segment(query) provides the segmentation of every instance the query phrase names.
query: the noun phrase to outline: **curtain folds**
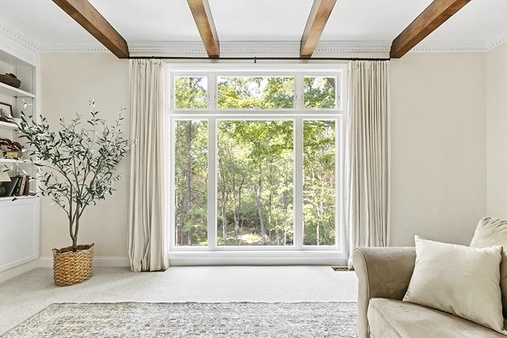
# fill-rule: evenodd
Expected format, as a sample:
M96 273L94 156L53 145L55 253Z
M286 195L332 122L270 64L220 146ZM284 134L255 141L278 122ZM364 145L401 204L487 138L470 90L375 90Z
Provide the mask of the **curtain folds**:
M155 271L164 270L169 268L167 243L165 185L164 165L163 114L163 62L159 60L130 60L130 87L131 137L135 142L132 147L130 162L129 230L129 256L132 271Z
M357 247L381 247L388 246L390 241L389 224L390 201L389 190L389 98L389 61L354 61L350 63L349 84L349 112L347 132L347 145L346 158L348 187L346 209L346 221L349 233L349 267L352 267L352 250Z

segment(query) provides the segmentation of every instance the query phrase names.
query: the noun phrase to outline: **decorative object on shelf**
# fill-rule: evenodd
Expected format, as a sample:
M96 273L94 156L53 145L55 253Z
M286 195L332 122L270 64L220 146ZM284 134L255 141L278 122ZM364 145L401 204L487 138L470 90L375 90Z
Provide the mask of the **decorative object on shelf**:
M31 195L29 189L29 183L31 179L28 175L19 175L17 176L9 177L9 181L2 183L2 187L5 189L1 195L0 193L0 197L14 197L13 201L16 200L18 196L26 196Z
M4 83L10 86L17 88L19 88L21 84L21 82L14 74L10 73L5 73L7 74L0 74L0 82Z
M22 145L19 142L13 141L7 138L0 138L0 151L2 151L3 155L4 158L11 159L21 159L23 155L24 149Z
M5 122L11 122L11 124L14 120L13 119L12 105L5 103L0 102L0 121Z
M11 182L11 178L10 177L6 171L0 171L0 197L2 197L6 196L7 189L4 185L4 182Z
M14 159L18 160L22 158L23 154L22 151L8 151L4 153L4 158L9 159Z
M41 115L40 122L36 122L34 118L21 114L22 121L18 125L20 138L24 138L29 147L28 154L38 168L46 168L40 176L41 190L42 195L50 196L54 202L64 210L68 219L68 226L66 231L70 232L72 245L65 248L53 250L54 256L54 280L56 285L63 286L83 282L92 276L93 245L85 246L78 245L78 235L80 227L80 219L85 209L90 205L95 205L97 201L105 199L107 194L112 194L114 190L113 185L121 177L114 174L114 170L126 155L129 149L129 140L122 135L121 124L123 118L121 113L113 125L108 126L104 120L97 117L98 112L95 108L94 101L90 101L90 117L85 121L78 115L69 122L60 119L60 130L56 132L50 129L46 119ZM80 252L84 250L92 250L87 255ZM87 128L82 126L84 121ZM68 262L62 264L63 259ZM86 270L79 272L75 270Z

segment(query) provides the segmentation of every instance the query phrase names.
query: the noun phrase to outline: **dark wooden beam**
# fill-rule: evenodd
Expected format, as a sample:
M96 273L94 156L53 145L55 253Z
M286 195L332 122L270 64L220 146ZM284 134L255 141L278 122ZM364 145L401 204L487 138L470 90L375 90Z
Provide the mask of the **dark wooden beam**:
M119 58L129 58L129 53L128 46L126 41L92 5L86 0L52 0L54 2L92 35L115 55Z
M390 55L391 58L400 58L404 55L458 11L467 4L471 0L434 0L419 16L394 39L391 46Z
M203 42L208 55L211 58L218 58L220 55L220 51L219 42L214 23L211 11L209 5L208 0L187 0L189 6Z
M319 40L322 33L337 0L314 0L314 2L307 21L301 41L300 48L300 57L311 57Z

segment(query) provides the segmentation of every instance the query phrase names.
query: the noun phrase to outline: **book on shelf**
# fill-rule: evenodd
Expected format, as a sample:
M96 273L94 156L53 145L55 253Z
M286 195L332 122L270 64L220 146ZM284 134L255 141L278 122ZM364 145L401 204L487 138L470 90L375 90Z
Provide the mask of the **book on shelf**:
M9 182L2 182L1 189L2 194L0 197L7 197L14 196L14 194L21 178L22 177L16 176L15 177L11 177L11 181Z
M24 175L22 176L21 176L17 186L15 195L17 196L21 196L24 195L25 187L27 179L27 177L28 176Z
M21 175L19 176L10 177L11 181L9 182L2 182L0 185L0 197L26 196L30 195L30 177L26 175Z
M23 193L23 195L27 196L30 195L30 177L28 176L26 176L26 183Z

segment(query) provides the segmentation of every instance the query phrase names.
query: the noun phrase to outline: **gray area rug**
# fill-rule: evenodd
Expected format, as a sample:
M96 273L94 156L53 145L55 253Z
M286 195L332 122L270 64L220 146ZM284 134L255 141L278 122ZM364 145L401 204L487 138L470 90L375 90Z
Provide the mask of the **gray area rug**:
M263 303L144 303L127 302L123 303L54 303L4 334L2 337L49 337L54 338L99 337L250 337L357 337L356 314L356 302L350 302Z

